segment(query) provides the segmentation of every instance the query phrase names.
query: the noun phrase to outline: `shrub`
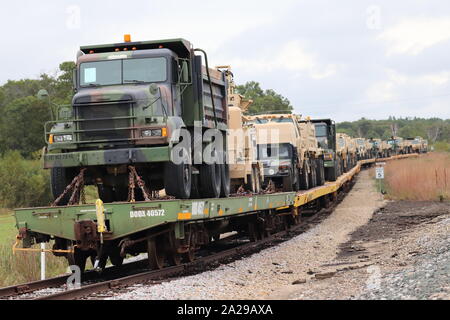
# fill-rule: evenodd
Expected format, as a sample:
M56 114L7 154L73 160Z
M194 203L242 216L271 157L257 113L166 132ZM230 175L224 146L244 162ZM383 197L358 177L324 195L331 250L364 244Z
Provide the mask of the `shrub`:
M2 207L10 208L34 206L42 206L50 204L51 199L50 194L49 172L41 168L41 164L39 160L27 160L22 157L18 151L12 151L5 154L0 160L0 179L1 183L0 192L0 203Z

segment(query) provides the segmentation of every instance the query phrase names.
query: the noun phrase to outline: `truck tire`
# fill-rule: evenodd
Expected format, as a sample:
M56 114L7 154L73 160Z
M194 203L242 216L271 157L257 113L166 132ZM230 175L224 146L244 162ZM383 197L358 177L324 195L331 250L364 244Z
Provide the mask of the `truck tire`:
M167 195L176 197L178 199L189 199L191 195L192 179L192 168L191 164L187 161L180 164L176 164L170 161L165 164L165 177L164 181L165 185L165 191Z
M317 178L316 171L317 166L315 158L310 160L311 166L311 168L309 178L309 184L310 188L315 188L317 185Z
M209 164L203 163L200 168L200 196L207 198L219 198L221 193L221 170L220 165L216 164Z
M65 189L72 181L75 176L70 174L68 168L51 168L51 174L50 172L51 180L51 189L54 200L55 200L63 193ZM61 206L67 205L69 201L71 196L70 191L59 201L58 205Z
M317 168L316 172L317 178L317 185L320 186L324 185L325 183L325 175L324 160L319 158L318 160L317 158Z
M299 176L300 178L300 189L303 190L308 190L309 188L309 177L308 179L309 174L308 173L309 165L308 161L305 160L303 166L303 167Z
M294 188L293 187L293 175L292 170L290 170L288 176L283 177L283 192L292 192Z
M221 197L227 198L228 196L229 198L231 186L230 185L231 183L230 178L229 165L226 163L220 165L221 173Z

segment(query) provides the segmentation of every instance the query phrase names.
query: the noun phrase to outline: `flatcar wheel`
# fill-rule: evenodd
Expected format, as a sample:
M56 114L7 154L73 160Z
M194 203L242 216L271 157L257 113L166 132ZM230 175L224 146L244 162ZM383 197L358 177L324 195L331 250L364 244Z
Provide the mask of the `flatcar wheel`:
M165 259L163 243L161 240L161 237L152 237L147 240L147 249L149 265L150 269L154 270L161 269L164 267L164 257Z
M182 261L182 257L180 253L176 252L171 252L168 257L170 265L176 266L180 265Z
M66 257L68 262L69 266L71 266L75 265L79 267L81 272L83 273L85 269L88 255L86 252L82 251L75 247L73 253L68 253ZM74 247L69 246L68 248L69 250Z
M189 263L195 261L195 249L191 248L187 251L187 252L183 254L183 260Z
M111 248L109 254L109 258L111 262L114 266L121 266L123 263L124 258L120 255L120 248L118 247L114 247L116 248Z
M258 239L258 234L257 230L256 225L254 222L250 222L248 225L248 233L250 241L251 242L256 242Z

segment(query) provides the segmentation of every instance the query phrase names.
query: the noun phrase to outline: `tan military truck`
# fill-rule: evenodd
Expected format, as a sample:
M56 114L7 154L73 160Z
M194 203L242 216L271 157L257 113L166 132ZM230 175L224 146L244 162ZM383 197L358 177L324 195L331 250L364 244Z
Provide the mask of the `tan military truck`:
M246 99L242 95L235 93L235 84L233 78L233 74L229 66L218 66L217 69L225 72L227 82L228 94L228 126L229 128L227 140L228 144L228 160L231 184L231 193L236 193L241 186L246 190L255 193L260 193L264 177L263 168L262 164L257 158L257 153L256 130L253 124L245 122L243 114L254 101Z
M355 138L354 141L356 145L357 149L357 158L358 160L362 160L371 158L371 155L372 143L370 143L367 139L363 138Z
M426 153L427 151L427 141L422 138L423 137L418 136L413 139L409 139L407 140L411 140L412 148L412 152L419 153Z
M387 140L387 142L390 146L392 156L393 155L404 154L409 153L412 148L412 143L408 143L401 137L394 136L390 138L392 139Z
M325 180L323 156L323 152L319 151L317 140L313 140L312 138L316 139L314 126L310 123L301 124L297 115L287 114L268 114L252 116L247 117L247 121L254 124L257 130L258 158L263 164L264 168L264 185L268 185L271 180L277 188L282 187L284 191L300 190L304 190L324 184Z
M357 161L357 148L355 143L353 139L348 135L344 133L337 133L336 140L337 138L337 153L340 154L342 163L341 164L341 168L343 168L343 172L347 172L356 165Z

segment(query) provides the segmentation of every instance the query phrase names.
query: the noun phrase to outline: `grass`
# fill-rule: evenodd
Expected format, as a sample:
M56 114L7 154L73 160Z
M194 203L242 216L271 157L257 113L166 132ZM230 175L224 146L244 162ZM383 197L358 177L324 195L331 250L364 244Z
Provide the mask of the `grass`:
M406 159L387 162L385 168L385 180L383 184L383 188L387 193L386 198L396 200L417 200L421 201L432 200L450 200L450 153L430 153L416 158Z
M40 253L18 252L14 255L12 251L12 247L15 241L15 237L17 234L17 230L15 226L15 220L10 210L4 209L0 209L0 287L32 281L40 279ZM53 256L51 253L46 253L46 277L53 277L65 273L67 269L66 259ZM51 244L47 244L48 248ZM35 245L34 247L40 247Z

